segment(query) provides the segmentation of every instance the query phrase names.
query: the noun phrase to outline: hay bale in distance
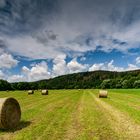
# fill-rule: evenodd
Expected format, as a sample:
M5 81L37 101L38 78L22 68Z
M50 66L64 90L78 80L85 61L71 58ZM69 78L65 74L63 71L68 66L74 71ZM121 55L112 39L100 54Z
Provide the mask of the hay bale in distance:
M42 90L41 93L43 95L48 95L48 90Z
M13 98L0 98L0 128L3 129L10 129L14 128L19 124L21 116L21 111L20 106L17 100Z
M30 95L34 94L34 91L32 90L28 90L28 95Z
M99 98L107 98L108 95L108 91L106 90L100 90L99 93Z

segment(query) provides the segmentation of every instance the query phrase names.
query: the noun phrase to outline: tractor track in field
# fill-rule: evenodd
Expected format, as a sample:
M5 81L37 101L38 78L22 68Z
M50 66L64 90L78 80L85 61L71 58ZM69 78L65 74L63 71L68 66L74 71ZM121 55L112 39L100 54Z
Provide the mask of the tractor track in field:
M128 115L121 112L116 108L108 104L97 97L93 93L89 92L90 94L98 105L99 106L103 108L104 108L104 112L108 119L107 121L109 121L112 127L112 128L120 138L122 140L140 140L140 125L136 124Z
M72 125L68 126L67 131L64 137L64 140L74 140L77 136L78 138L78 134L79 136L81 131L82 133L83 127L80 120L81 120L81 117L83 109L84 96L84 92L82 95L83 96L81 96L79 101L75 107L75 108L71 115L71 124Z
M49 131L54 124L55 123L59 121L62 114L61 115L61 111L60 113L59 111L65 109L71 106L71 103L69 101L69 97L65 100L67 100L67 104L66 105L64 100L60 102L62 102L62 104L58 104L60 105L55 108L58 110L57 114L56 112L54 115L54 117L52 121L51 119L48 125L47 123L48 126L44 129L42 133L37 139L37 140L41 140L44 139L44 138L47 132L48 134L49 136L50 134L48 132L51 132ZM53 139L53 136L50 138ZM73 96L72 94L71 97Z

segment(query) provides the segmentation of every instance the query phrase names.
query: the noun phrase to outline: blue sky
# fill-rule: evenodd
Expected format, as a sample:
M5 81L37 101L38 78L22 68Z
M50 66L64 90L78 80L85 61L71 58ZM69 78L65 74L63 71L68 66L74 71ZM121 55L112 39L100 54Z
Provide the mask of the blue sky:
M25 81L33 81L50 78L70 73L99 70L120 71L134 70L140 68L140 0L115 0L117 1L109 0L77 0L73 1L67 0L0 0L0 79L4 79L10 82Z

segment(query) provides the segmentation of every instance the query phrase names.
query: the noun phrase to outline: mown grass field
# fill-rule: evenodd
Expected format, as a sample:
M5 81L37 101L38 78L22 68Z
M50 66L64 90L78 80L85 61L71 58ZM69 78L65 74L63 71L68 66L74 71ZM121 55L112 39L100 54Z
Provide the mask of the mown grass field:
M21 106L22 114L21 122L16 130L12 130L6 131L0 130L0 140L140 140L140 90L109 90L109 98L98 98L98 90L53 90L49 92L49 96L42 96L39 91L36 91L34 95L27 95L27 92L23 91L7 92L0 92L0 97L15 97L19 102Z

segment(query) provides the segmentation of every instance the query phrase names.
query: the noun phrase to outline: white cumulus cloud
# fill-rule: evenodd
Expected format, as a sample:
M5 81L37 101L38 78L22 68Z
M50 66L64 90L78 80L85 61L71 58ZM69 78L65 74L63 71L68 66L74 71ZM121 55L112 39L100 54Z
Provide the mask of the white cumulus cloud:
M30 68L29 68L25 66L23 66L22 71L24 74L24 75L27 79L27 81L35 81L39 80L46 79L50 78L51 76L50 72L48 70L48 66L46 62L44 61L43 61L39 63L37 64L36 64Z
M136 66L138 65L132 64L128 64L128 66L127 70L135 70L140 69L140 67Z
M26 77L23 75L11 75L13 76L9 76L7 80L9 82L22 82L27 81Z
M62 75L67 73L68 71L65 59L67 57L64 55L60 55L56 57L53 61L53 65L52 72L54 76Z
M10 54L4 53L5 54L1 54L0 57L0 68L5 68L9 69L16 66L17 65L19 61L13 58L14 57Z
M140 57L137 57L136 60L136 64L140 64Z
M102 70L104 67L104 63L100 63L98 64L94 64L89 68L89 72L90 71Z
M114 60L109 61L111 62L105 63L97 63L92 65L89 69L89 71L103 70L114 71L122 71L126 70L122 67L118 67L113 64L114 62Z
M88 69L88 65L84 64L82 64L76 61L78 60L74 59L70 61L67 65L69 72L70 73L74 73L86 71Z

